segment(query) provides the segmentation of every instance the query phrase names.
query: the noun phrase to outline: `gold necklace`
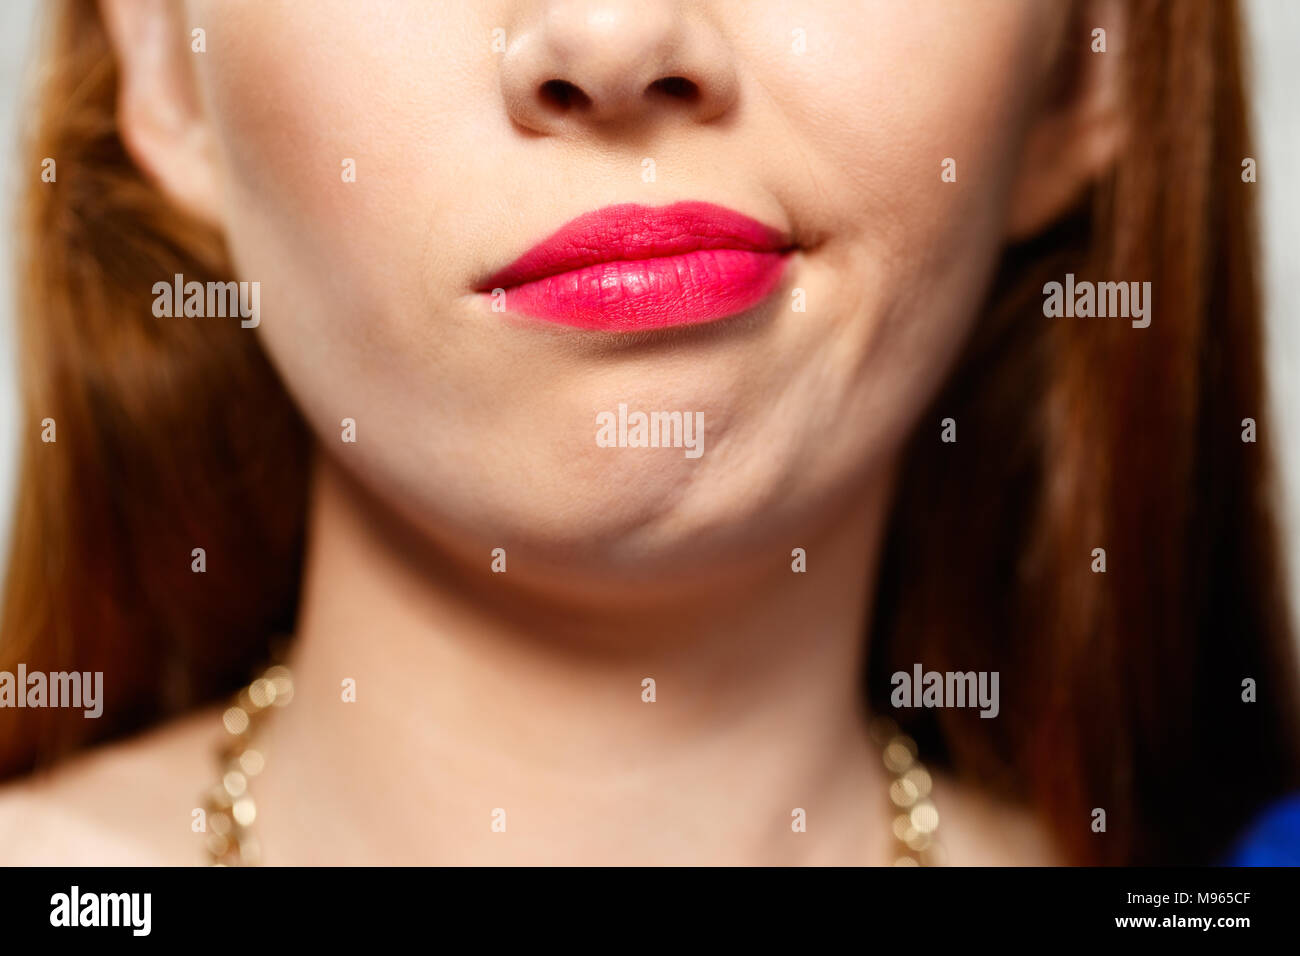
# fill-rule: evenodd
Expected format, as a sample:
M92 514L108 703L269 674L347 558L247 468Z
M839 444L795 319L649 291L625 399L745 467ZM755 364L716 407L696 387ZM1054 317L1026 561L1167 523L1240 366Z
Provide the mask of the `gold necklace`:
M253 830L257 812L249 784L265 767L265 754L256 744L256 734L270 711L287 705L293 698L293 680L288 668L276 664L239 692L223 712L222 719L228 738L219 749L220 776L208 793L206 809L206 848L211 866L253 866L261 863L261 848ZM893 812L892 833L896 841L894 866L932 866L943 864L942 848L937 841L938 813L931 798L932 778L918 758L916 742L887 717L878 717L870 723L871 736L880 748L882 761L892 778L887 792Z
M871 736L880 748L883 765L892 777L888 790L893 816L891 830L896 842L895 866L936 866L944 864L945 855L937 839L939 816L932 798L933 781L928 771L919 759L917 746L913 738L902 732L894 721L887 717L877 717L870 724Z
M206 806L207 848L210 864L217 866L252 866L261 863L261 847L252 828L257 815L256 805L250 792L250 780L260 774L265 764L264 754L255 744L257 730L272 709L286 706L293 698L292 676L286 667L276 664L238 693L223 712L222 721L228 736L225 744L219 748L220 776L209 792Z

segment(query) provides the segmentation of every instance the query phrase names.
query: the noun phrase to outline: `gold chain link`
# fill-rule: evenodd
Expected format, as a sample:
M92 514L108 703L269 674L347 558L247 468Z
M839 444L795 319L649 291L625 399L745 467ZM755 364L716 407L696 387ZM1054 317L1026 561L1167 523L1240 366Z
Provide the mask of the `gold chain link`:
M207 850L210 863L216 866L251 866L260 864L262 856L260 844L253 830L258 811L250 790L250 781L261 773L265 764L265 753L256 746L256 732L268 713L289 703L293 696L293 682L289 670L278 664L270 668L240 692L223 712L222 720L229 737L219 751L221 775L209 791L207 802Z

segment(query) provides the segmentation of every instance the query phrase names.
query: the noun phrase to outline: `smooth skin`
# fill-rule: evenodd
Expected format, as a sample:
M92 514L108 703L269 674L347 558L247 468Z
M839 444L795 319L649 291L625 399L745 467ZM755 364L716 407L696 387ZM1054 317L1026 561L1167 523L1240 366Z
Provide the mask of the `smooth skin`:
M1116 93L1123 24L1112 4L1028 0L488 0L472 3L226 0L101 0L122 63L121 124L131 155L170 198L225 230L240 279L263 283L259 338L318 437L307 572L292 660L298 696L269 726L267 771L254 783L268 863L876 864L891 861L884 772L865 732L860 678L877 560L901 446L913 429L940 429L918 419L972 327L1003 242L1045 228L1113 158L1124 134ZM713 325L619 338L495 314L473 286L574 216L614 203L662 204L713 201L792 233L798 243L779 291L751 313ZM193 862L202 858L189 813L214 775L219 720L211 710L7 788L0 797L0 856L11 862ZM976 782L940 776L935 794L952 863L1050 863L1057 853L1027 811L983 797ZM597 447L594 416L623 402L636 409L703 411L707 452ZM563 79L585 96L561 109L542 84ZM1111 53L1080 57L1094 24L1108 28ZM695 84L690 98L663 91L668 76ZM508 572L491 572L491 549L506 548ZM791 573L791 549L807 550L807 573ZM807 833L790 832L793 808L807 810ZM342 418L357 422L357 443L340 441ZM206 30L206 53L191 53L192 28ZM507 833L491 832L493 809L507 810ZM940 180L943 159L956 159L957 182ZM1057 96L1063 62L1080 74ZM657 702L642 702L643 678L656 681ZM356 703L340 700L343 680L356 681Z

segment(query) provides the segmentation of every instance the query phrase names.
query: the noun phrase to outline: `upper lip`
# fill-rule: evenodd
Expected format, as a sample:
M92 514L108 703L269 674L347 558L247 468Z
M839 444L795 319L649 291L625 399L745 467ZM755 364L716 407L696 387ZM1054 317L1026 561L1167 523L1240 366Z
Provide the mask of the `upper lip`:
M642 260L674 256L707 249L727 249L760 252L786 252L793 246L784 233L735 211L706 202L680 202L666 206L650 207L634 204L611 205L577 217L528 250L508 266L492 274L476 285L476 291L484 292L499 288L508 288L577 269L606 262Z

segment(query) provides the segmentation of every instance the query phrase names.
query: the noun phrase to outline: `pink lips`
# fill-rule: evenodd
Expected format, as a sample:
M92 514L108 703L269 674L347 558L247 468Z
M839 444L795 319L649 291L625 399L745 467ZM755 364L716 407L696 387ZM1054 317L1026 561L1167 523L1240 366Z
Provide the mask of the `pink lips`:
M721 319L749 309L770 295L780 280L791 244L777 231L741 214L706 202L682 202L660 208L629 204L611 206L579 216L475 288L482 293L504 288L506 310L580 328L610 331L636 331L695 324Z

